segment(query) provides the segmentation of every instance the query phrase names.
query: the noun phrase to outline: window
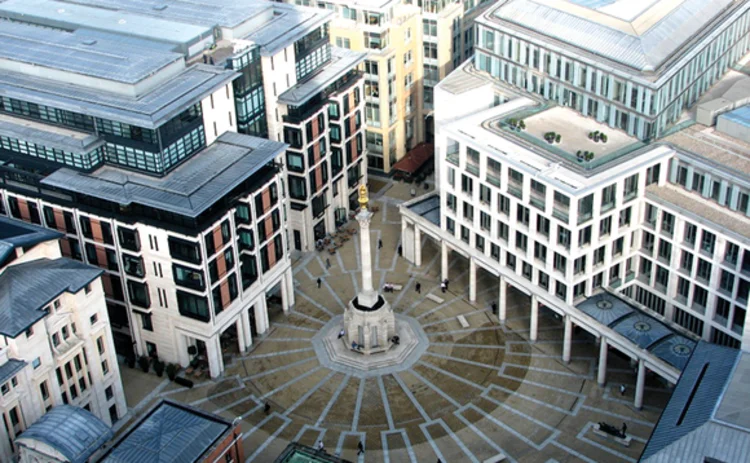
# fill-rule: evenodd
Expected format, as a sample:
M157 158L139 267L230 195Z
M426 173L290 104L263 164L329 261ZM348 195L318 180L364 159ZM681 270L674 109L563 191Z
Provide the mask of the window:
M535 242L534 247L534 257L542 262L546 262L547 256L547 247L542 244L538 242Z
M664 240L660 240L659 244L658 253L658 257L662 260L668 263L671 258L672 247L669 242Z
M688 274L692 272L693 264L693 254L686 251L682 251L680 263L680 269L688 273Z
M671 236L674 231L675 216L672 214L665 211L662 214L662 220L661 231Z
M463 202L463 217L468 220L468 221L473 222L473 206L467 202Z
M142 324L142 328L146 331L154 331L151 316L151 314L140 314L141 316Z
M498 212L508 215L510 214L510 199L505 196L501 194L498 194Z
M112 386L110 386L105 389L105 394L106 400L111 400L113 397L114 396Z
M638 174L635 174L625 179L624 186L624 201L629 201L637 196L638 180Z
M480 185L480 201L486 204L491 204L491 192L490 188L485 185L481 184Z
M696 241L697 233L697 226L690 223L685 223L684 234L684 243L690 246L694 246Z
M525 252L526 252L528 244L528 240L527 236L522 233L517 231L515 239L516 239L516 248L517 248Z
M646 186L653 184L658 182L660 170L660 164L657 164L647 169L646 178Z
M603 212L607 211L611 209L615 206L616 200L616 189L617 185L614 184L607 187L602 190L601 205L601 211Z
M472 195L473 193L473 179L463 174L462 174L461 178L462 182L462 191L467 194Z
M469 243L470 241L470 232L468 228L464 226L461 226L461 238L463 242Z
M546 218L539 215L537 217L537 232L541 235L546 236L544 237L549 237L550 229L550 221Z
M580 230L578 238L579 246L583 246L591 244L592 229L591 225L589 225Z
M600 221L600 229L599 233L601 237L608 236L611 232L611 228L612 220L611 216L605 218Z
M739 250L739 246L731 242L727 242L726 247L724 259L725 263L729 264L732 266L736 266L738 260Z
M704 280L706 282L710 281L712 266L710 263L702 259L698 259L698 263L696 275L696 278Z
M716 236L712 233L705 230L702 232L701 243L701 251L712 255L714 251L715 246Z
M593 216L593 194L592 194L580 199L578 203L578 223L580 224L592 218Z
M554 269L560 272L564 275L566 272L567 259L563 256L560 254L555 252L554 255Z
M40 357L36 357L32 362L32 365L35 370L41 366L41 361Z
M558 244L568 249L570 248L570 231L564 227L558 226Z
M618 227L623 228L629 226L631 222L632 208L628 207L620 211L619 216Z
M127 287L129 295L129 299L131 303L143 308L150 308L150 300L148 288L147 284L131 280L127 280Z
M105 351L104 340L102 336L98 337L100 338L97 338L96 342L99 354L102 355L103 355Z
M517 204L517 219L518 223L528 227L530 219L530 210L520 204Z
M584 255L574 260L574 274L576 275L580 274L584 272L586 267L586 256Z
M481 212L480 215L480 225L483 230L485 230L489 231L491 227L491 216L485 212Z

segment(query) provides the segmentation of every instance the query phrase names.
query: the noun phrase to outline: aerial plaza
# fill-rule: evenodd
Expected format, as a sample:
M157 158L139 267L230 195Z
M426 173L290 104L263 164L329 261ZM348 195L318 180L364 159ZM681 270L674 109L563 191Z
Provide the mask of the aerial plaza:
M497 278L481 272L476 276L476 301L469 302L469 261L452 253L448 262L450 279L445 292L441 292L441 248L425 235L422 248L422 265L416 267L399 255L401 225L397 205L409 197L405 185L396 184L390 189L375 187L368 204L380 206L378 213L367 212L369 223L331 258L324 252L303 253L294 265L296 303L292 311L271 313L271 330L255 339L252 351L228 362L225 378L196 384L192 390L170 385L159 395L190 403L227 417L241 417L248 461L275 461L292 441L316 450L320 456L352 461L542 461L636 462L672 390L654 375L646 374L642 409L633 406L638 369L613 351L608 357L605 383L600 386L597 375L601 349L594 338L573 328L569 363L562 360L564 324L549 311L539 310L536 342L529 341L530 298L508 285L504 308L505 323L492 313L499 289ZM354 300L370 290L383 300L384 319L394 318L394 332L370 321L368 341L366 321L359 330L344 322ZM597 431L600 421L620 428L626 423L629 446ZM362 270L369 259L372 264L370 286ZM367 346L384 346L383 351L364 354ZM388 283L397 289L392 292L377 292ZM352 342L365 345L352 351ZM369 227L369 240L363 238Z

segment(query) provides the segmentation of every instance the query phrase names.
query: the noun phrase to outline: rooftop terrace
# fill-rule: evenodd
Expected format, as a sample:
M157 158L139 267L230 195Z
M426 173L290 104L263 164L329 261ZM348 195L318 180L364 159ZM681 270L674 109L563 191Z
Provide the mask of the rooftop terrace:
M636 150L646 145L637 139L592 118L583 116L570 108L558 106L553 107L537 106L515 111L484 123L492 131L508 138L517 138L553 162L563 164L570 169L588 176L598 172ZM602 137L597 143L594 133L606 135L606 143ZM525 128L517 128L521 120Z

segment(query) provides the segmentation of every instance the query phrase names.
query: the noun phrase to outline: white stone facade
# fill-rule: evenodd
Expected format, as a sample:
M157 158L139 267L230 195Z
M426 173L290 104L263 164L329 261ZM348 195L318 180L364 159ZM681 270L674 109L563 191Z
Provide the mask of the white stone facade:
M102 280L98 278L76 293L63 293L48 305L49 314L34 324L24 333L15 338L3 336L0 340L0 365L11 359L25 361L26 365L0 386L0 411L7 426L0 427L0 461L11 461L15 450L10 444L23 431L56 405L69 404L87 409L109 425L127 412L127 408L105 302ZM42 258L54 259L60 257L58 241L50 241L37 246L17 258L12 265Z

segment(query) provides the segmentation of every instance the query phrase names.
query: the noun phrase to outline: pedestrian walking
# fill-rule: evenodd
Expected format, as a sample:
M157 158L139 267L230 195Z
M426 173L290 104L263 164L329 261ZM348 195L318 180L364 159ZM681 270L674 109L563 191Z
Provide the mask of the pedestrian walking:
M421 294L421 283L419 282L417 282L415 286L416 292L419 294Z
M400 246L399 244L398 249L398 255L401 256L402 256L403 249L401 244Z
M322 441L323 440L319 440L316 447L317 447L318 452L324 452L325 450L324 445Z
M492 308L492 312L493 314L497 314L497 312L498 308L497 303L493 302L491 308Z
M320 288L321 288L322 282L321 278L317 278L317 287Z
M441 289L442 293L445 293L446 291L446 286L445 282L441 282Z
M357 455L364 454L365 452L363 443L360 440L357 447L358 449Z
M449 280L446 278L444 281L444 283L446 291L449 289Z
M338 335L338 339L340 339L345 336L345 330L343 329L341 329Z
M619 387L619 389L621 396L624 396L626 391L626 386L623 384L622 383Z
M621 431L623 436L626 436L627 427L626 423L623 422L622 426L622 430Z
M264 411L265 415L269 415L270 409L271 407L269 403L267 401L264 406Z
M329 269L331 268L330 259L328 258L326 258L326 268Z
M380 250L383 246L383 244L382 239L379 239L378 242L378 247Z

